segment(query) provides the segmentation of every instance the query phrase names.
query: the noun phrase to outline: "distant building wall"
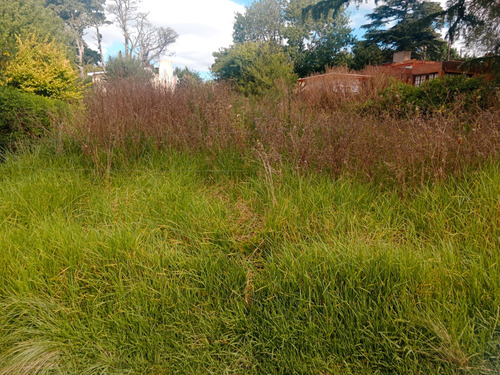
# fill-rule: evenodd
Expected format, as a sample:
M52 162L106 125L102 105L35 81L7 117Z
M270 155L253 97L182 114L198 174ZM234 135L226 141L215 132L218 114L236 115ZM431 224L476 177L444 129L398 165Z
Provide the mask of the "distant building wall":
M99 71L97 72L93 72L87 73L87 76L92 77L92 83L95 84L100 84L105 78L105 72L103 71Z
M310 90L324 90L347 93L357 93L361 91L365 82L372 78L370 77L372 76L359 74L327 73L298 79L299 89L302 92Z
M176 83L176 79L174 75L173 62L171 59L162 59L160 60L159 61L159 72L158 79L159 83L167 87L174 88L175 88Z

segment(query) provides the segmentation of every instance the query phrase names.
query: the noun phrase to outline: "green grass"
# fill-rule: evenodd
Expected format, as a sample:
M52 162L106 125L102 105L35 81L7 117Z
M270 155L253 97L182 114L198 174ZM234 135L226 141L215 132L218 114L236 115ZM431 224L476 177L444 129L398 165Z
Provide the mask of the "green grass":
M500 370L500 165L491 162L463 178L421 188L403 197L399 192L343 177L335 179L321 174L298 175L285 167L271 174L253 161L227 155L219 159L195 155L169 153L146 156L103 177L92 171L77 153L57 154L45 146L8 158L0 166L0 374L209 374L302 374L492 374Z

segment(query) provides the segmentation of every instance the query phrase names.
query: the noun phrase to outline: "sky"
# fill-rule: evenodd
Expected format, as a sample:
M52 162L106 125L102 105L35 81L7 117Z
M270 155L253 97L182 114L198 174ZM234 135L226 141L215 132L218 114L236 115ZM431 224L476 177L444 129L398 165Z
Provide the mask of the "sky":
M149 12L148 20L156 26L171 27L179 34L177 41L168 48L175 67L181 68L185 67L198 72L205 78L209 78L209 68L213 62L212 53L231 45L234 17L237 12L244 13L245 7L251 4L254 0L142 0L140 11ZM103 37L103 48L105 56L115 56L123 47L123 37L116 25L109 25L100 30ZM365 16L372 11L375 5L373 0L356 7L351 5L348 9L351 19L351 25L357 38L361 39L364 33L359 27L367 22ZM95 31L89 30L85 38L90 47L97 50L95 43ZM113 21L112 16L108 15L108 20ZM446 0L438 0L444 5Z

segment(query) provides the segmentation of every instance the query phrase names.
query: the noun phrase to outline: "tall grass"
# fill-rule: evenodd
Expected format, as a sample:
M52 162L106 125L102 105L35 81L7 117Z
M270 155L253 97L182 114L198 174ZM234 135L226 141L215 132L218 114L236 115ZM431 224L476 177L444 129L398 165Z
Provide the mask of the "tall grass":
M250 99L239 96L226 86L213 84L191 87L183 87L174 92L155 87L145 82L128 81L97 91L87 99L86 112L81 114L79 121L72 121L63 131L72 135L95 166L108 172L115 163L122 163L141 155L148 150L181 150L191 152L206 151L215 156L221 152L262 159L276 163L286 163L297 169L322 171L336 175L348 174L374 181L394 183L404 187L421 185L427 182L459 175L465 170L498 157L500 146L500 113L497 107L470 115L450 111L429 116L414 114L408 119L387 112L372 114L357 109L364 100L376 97L378 91L376 82L367 91L354 95L316 90L300 94L285 90L276 90L263 99Z

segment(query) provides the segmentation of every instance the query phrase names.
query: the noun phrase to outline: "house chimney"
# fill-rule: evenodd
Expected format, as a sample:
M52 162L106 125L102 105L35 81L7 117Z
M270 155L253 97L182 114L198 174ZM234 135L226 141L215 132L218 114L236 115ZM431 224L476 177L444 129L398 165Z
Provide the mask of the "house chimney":
M411 51L400 51L402 52L398 52L394 53L393 58L393 63L398 63L405 62L411 60Z

